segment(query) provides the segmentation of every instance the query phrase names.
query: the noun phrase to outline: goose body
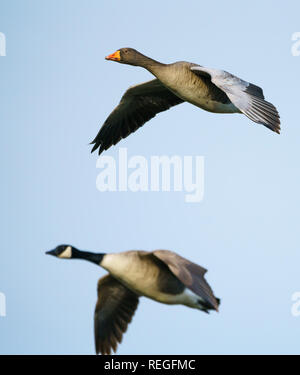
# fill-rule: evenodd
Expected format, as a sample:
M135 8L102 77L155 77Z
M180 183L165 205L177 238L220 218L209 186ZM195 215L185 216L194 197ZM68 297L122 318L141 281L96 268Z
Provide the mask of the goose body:
M85 252L68 245L61 245L47 253L56 257L68 259L74 258L87 260L97 264L109 272L109 273L98 281L98 299L95 311L95 341L97 353L110 354L112 350L116 351L117 345L122 340L122 336L133 316L141 296L147 297L161 303L173 305L180 304L206 312L210 310L218 310L220 300L215 297L204 276L207 270L171 251L165 250L156 250L151 252L143 251L131 251L109 254Z
M274 105L266 101L261 88L222 70L207 68L193 63L182 61L170 64L163 64L148 57L131 48L123 48L106 57L105 59L145 68L156 77L155 79L130 87L122 97L119 104L108 117L92 142L93 146L92 152L98 149L99 154L116 144L122 139L134 132L157 114L183 102L187 102L207 111L215 113L242 113L254 122L265 126L276 133L280 134L280 117Z
M191 69L194 66L198 66L195 64L182 61L167 65L166 65L159 71L155 74L162 84L177 96L183 100L209 112L218 113L240 113L240 110L232 104L227 95L215 86L211 85L210 81L196 75Z
M145 296L159 302L167 304L180 304L206 311L206 309L202 304L204 300L186 287L162 262L151 253L144 251L128 251L128 252L112 254L106 254L101 262L101 266L124 285L135 293L140 296Z

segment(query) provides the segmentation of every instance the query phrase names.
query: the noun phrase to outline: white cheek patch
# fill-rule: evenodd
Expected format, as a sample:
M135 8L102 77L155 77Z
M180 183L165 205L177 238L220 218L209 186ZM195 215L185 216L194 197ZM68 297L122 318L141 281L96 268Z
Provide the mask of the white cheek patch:
M68 246L59 256L59 258L71 258L72 256L72 251L71 246Z

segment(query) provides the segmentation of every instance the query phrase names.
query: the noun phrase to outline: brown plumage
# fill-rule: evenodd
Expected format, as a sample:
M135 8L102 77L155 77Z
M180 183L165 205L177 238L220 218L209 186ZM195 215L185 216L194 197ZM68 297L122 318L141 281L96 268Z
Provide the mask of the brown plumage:
M122 48L106 58L121 63L143 67L158 78L129 88L122 97L119 104L108 117L92 142L93 146L92 152L98 149L99 154L116 144L123 138L134 132L157 114L186 101L203 109L215 113L242 113L255 122L263 125L276 133L280 133L280 119L277 109L270 103L265 101L262 88L242 80L231 74L221 70L205 68L196 64L182 61L170 64L163 64L148 57L131 48Z
M137 295L124 286L110 275L106 275L98 281L98 286L97 290L98 294L98 298L95 310L94 319L94 325L95 347L96 353L111 354L111 350L116 351L118 343L121 343L123 334L126 332L128 324L130 323L137 307L139 300Z
M123 138L134 132L157 114L183 102L183 100L176 96L161 83L158 79L154 79L154 80L135 86L129 88L122 97L119 104L109 116L93 141L94 146L92 152L96 150L100 146L99 154L103 151L116 144Z
M219 302L213 294L212 290L209 285L205 280L204 276L207 271L206 269L186 259L171 251L165 250L157 250L153 252L156 257L166 264L170 270L185 286L191 290L196 294L201 297L205 300L208 306L218 311Z

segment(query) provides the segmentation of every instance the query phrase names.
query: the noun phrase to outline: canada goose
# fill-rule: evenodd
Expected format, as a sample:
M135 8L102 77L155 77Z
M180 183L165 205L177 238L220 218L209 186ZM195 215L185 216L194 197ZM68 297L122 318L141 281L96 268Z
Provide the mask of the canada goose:
M159 302L167 304L181 304L207 312L212 309L218 311L220 300L214 296L212 291L204 277L207 270L171 251L165 250L156 250L151 252L143 251L130 251L110 254L81 251L70 245L59 245L53 250L45 253L61 258L69 259L71 258L88 260L106 269L110 273L98 280L98 299L95 310L94 321L95 348L97 353L110 354L112 349L115 352L136 310L140 296L145 296Z
M157 114L185 101L210 112L219 113L243 113L253 121L263 125L275 132L280 134L280 121L278 112L274 105L264 100L263 92L261 88L245 81L225 71L221 70L206 68L193 63L182 61L171 64L163 64L148 57L131 48L123 48L110 55L106 59L126 64L143 67L158 78L129 88L122 97L120 102L106 120L95 138L90 144L94 144L92 152L99 148L99 155L106 150L131 134Z

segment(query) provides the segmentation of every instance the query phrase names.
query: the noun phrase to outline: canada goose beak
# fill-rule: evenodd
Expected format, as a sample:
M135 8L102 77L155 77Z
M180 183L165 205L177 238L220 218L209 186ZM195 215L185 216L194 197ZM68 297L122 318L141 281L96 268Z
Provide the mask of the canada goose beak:
M119 61L120 61L120 51L118 50L112 54L109 55L105 57L106 60Z
M56 256L56 251L55 250L51 250L44 253L48 255Z

